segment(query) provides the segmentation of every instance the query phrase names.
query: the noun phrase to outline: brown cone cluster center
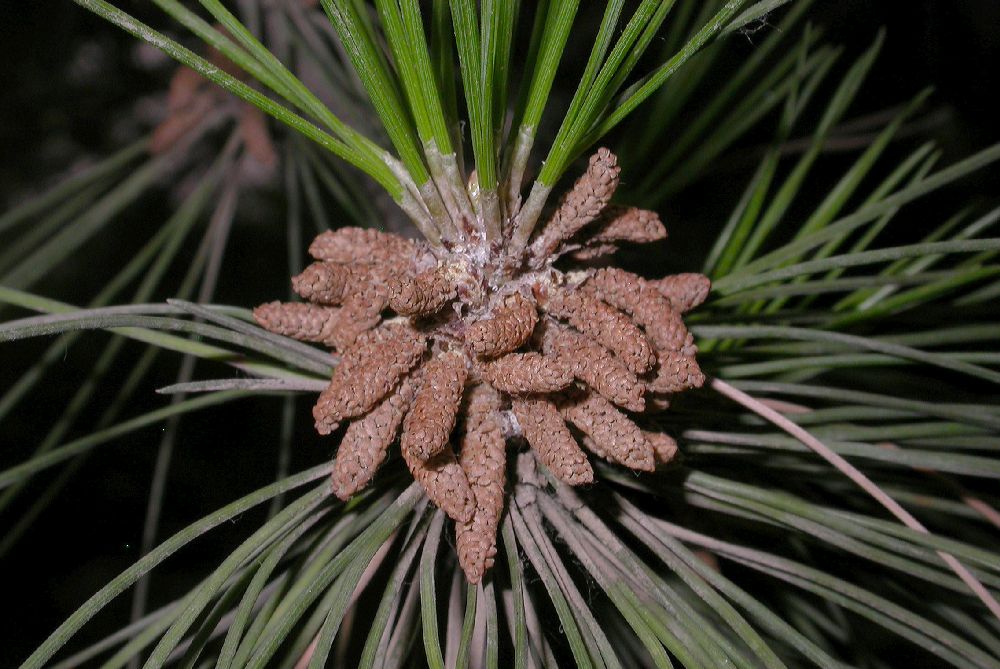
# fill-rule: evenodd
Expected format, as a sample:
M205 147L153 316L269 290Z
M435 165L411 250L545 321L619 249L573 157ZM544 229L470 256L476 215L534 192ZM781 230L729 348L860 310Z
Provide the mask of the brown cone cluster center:
M711 286L701 274L678 274L651 281L610 265L594 267L595 258L610 258L620 244L641 244L663 239L667 233L654 212L609 205L620 172L613 154L602 148L519 258L506 258L502 275L461 249L435 251L425 244L371 229L344 228L319 234L308 250L316 261L291 281L305 303L267 303L254 310L256 321L270 331L334 348L341 360L313 409L317 432L330 435L344 425L332 476L333 491L344 500L367 486L398 437L402 458L431 501L455 520L458 557L470 583L477 583L494 562L497 529L503 511L507 445L526 443L554 476L571 485L591 483L594 476L588 453L634 470L649 471L673 458L677 446L669 436L642 428L644 417L667 406L671 395L705 382L681 314L703 302Z

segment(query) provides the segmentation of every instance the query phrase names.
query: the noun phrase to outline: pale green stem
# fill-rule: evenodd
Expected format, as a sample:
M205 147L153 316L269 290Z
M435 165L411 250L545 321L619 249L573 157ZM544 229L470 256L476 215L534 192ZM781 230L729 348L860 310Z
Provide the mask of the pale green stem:
M475 221L475 216L466 186L462 178L455 152L442 154L433 138L424 144L424 151L433 177L450 216L458 239L464 237L464 230L463 221Z
M533 185L528 198L515 220L515 225L511 243L512 255L519 255L524 249L536 225L546 201L553 187L536 180Z
M410 176L404 165L390 154L385 151L383 159L400 182L402 186L402 192L395 200L397 204L410 218L422 234L434 248L441 249L441 238L422 195Z
M524 175L534 141L536 128L531 126L521 126L510 155L509 174L506 183L506 207L508 215L512 218L518 215L521 207L521 189Z
M454 198L459 208L461 215L468 218L468 220L474 220L474 214L472 204L465 181L462 175L462 169L459 163L457 154L453 152L441 156L444 170L447 176L447 181L451 186L454 192Z
M496 189L490 189L488 190L481 190L479 198L481 216L487 242L495 241L501 239L500 212L500 207L498 193Z
M460 222L461 216L455 196L455 190L450 182L443 163L443 157L438 148L435 139L424 142L423 148L433 183L436 188L444 207L445 213L438 220L443 233L446 239L460 239L464 236Z
M454 239L450 216L447 210L433 178L429 179L420 185L418 189L419 194L427 209L431 222L445 240L450 240Z

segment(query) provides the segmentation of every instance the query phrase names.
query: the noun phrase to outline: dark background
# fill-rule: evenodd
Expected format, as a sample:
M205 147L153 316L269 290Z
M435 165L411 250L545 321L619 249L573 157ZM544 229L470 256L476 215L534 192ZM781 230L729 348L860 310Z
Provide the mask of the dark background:
M134 111L135 100L163 89L170 68L150 72L135 66L133 40L66 0L0 0L0 210L47 184L73 163L104 156L144 127ZM0 667L15 665L88 596L137 559L152 463L161 428L153 427L100 447L12 553L0 561L0 587L4 624L0 626ZM813 20L827 28L826 37L855 55L871 43L879 25L887 26L887 41L876 68L848 118L905 101L929 82L936 88L928 132L946 149L944 164L1000 139L994 95L1000 84L1000 4L994 0L820 0L813 11ZM274 474L281 400L263 398L186 416L177 443L160 534L164 538L223 504L270 481ZM216 301L247 306L280 296L288 279L284 265L259 263L285 244L282 225L243 214L233 237ZM0 429L0 469L25 458L84 376L107 338L101 334L88 334L66 353L61 367ZM255 526L259 517L251 513L198 541L154 572L152 606L168 601L216 564L223 549ZM89 270L120 262L121 250L104 239L37 287L38 292L69 301L85 302L96 288L85 281ZM127 249L172 207L169 196L153 194L116 229ZM0 390L5 390L50 342L30 341L0 346ZM309 430L308 401L300 400L293 469L324 460L333 450ZM150 390L174 382L178 356L163 353L147 387L124 413L127 417L162 406L165 400ZM124 596L79 636L77 642L99 638L127 621L129 597ZM0 534L22 513L53 475L46 475L0 521ZM963 183L963 189L996 194L995 170ZM121 376L113 371L93 401L98 413L111 398ZM680 211L700 204L697 188L689 201L674 204ZM146 3L126 2L124 6L143 15ZM134 361L140 349L130 344L124 358ZM86 434L89 421L84 420L71 437ZM753 44L754 33L735 38ZM576 49L590 46L577 39ZM207 377L214 370L198 367Z

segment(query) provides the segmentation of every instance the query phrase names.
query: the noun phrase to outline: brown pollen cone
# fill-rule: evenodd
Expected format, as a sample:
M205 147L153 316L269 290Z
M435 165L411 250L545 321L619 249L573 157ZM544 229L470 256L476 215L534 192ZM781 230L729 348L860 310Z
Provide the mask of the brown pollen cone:
M558 478L569 485L579 485L593 482L593 470L586 456L568 429L555 404L547 399L536 397L512 399L512 408L520 426L523 435L544 465Z
M564 417L589 436L599 449L598 454L632 469L643 471L652 471L656 468L654 450L643 435L639 427L604 398L594 393L588 393L581 397L567 402L562 408L561 412Z
M173 110L154 130L149 145L150 154L157 155L165 152L176 145L182 137L202 122L209 114L215 104L213 98L199 95L183 106ZM184 72L185 68L177 73ZM200 79L200 75L194 74Z
M366 413L395 386L399 379L417 364L423 354L426 344L425 337L408 326L400 324L391 324L379 328L365 335L346 351L334 372L329 385L321 394L313 410L317 431L321 434L328 434L336 430L341 420Z
M456 522L466 523L472 521L476 506L475 498L465 473L451 450L446 450L426 461L421 460L404 450L402 456L415 480L422 486L430 500Z
M607 208L596 223L594 232L587 240L588 244L616 242L649 243L667 238L666 230L657 214L651 211L632 207L624 207L611 205Z
M278 158L267 124L267 117L258 109L250 105L244 105L240 115L239 130L244 145L248 153L260 164L269 167L276 165Z
M149 146L150 152L155 155L171 149L184 135L216 114L239 118L237 122L240 135L247 152L259 162L268 166L273 165L276 157L264 116L257 108L248 103L236 103L221 89L214 85L201 74L185 66L181 66L173 73L166 98L167 115L154 130ZM237 66L214 47L209 47L206 51L207 60L214 66L239 80L245 80L246 76ZM213 28L227 36L227 31L222 25L214 24Z
M602 148L590 158L587 170L576 182L571 190L566 193L555 213L547 223L531 246L531 253L536 262L544 262L565 241L572 237L585 226L597 218L608 204L619 183L620 168L617 164L617 157L606 148Z
M630 314L638 324L643 327L647 336L659 352L680 350L692 341L680 315L660 292L646 284L642 278L618 268L601 268L585 283L585 290L614 307Z
M333 492L344 501L367 486L386 457L390 446L395 440L404 416L415 396L416 384L409 378L405 378L394 390L373 409L361 418L350 423L339 446L331 478Z
M645 385L603 346L570 328L548 323L542 345L546 355L556 355L569 362L575 377L612 402L630 411L641 412L645 407L644 395Z
M652 447L657 465L665 465L674 461L678 454L678 444L672 437L664 433L644 430L642 432L647 441Z
M388 291L388 305L399 314L406 316L427 315L436 312L455 297L455 289L444 268L434 268L420 273L413 277L396 277L390 280Z
M368 273L364 267L326 262L316 262L305 268L302 273L292 278L292 289L301 297L312 302L331 305L341 305L348 295L366 285L370 279Z
M651 369L656 359L651 346L645 335L627 316L598 299L579 290L554 290L549 293L546 300L541 303L543 310L558 318L563 319L580 332L592 338L606 348L614 352L630 371L639 375Z
M531 335L538 320L537 310L534 301L519 293L514 293L506 298L502 306L495 309L491 317L476 322L469 326L465 335L465 345L474 355L489 358L512 352L524 344Z
M408 264L417 249L412 242L396 235L369 228L346 227L335 230L325 231L315 238L309 248L309 254L316 259L340 263L393 264L403 262Z
M480 384L469 391L459 462L467 477L476 501L476 508L472 520L466 523L456 523L456 548L460 563L470 583L479 583L486 571L493 565L496 552L496 534L503 511L506 458L506 444L497 417L501 404L498 394L487 386Z
M673 307L681 313L685 313L702 304L707 298L711 289L711 281L707 276L695 273L681 273L648 282L670 301Z
M337 308L312 304L271 302L258 306L253 313L255 321L264 328L272 332L303 341L322 343L329 347L342 351L354 343L359 336L375 327L379 321L378 315L368 315L349 308Z
M479 362L477 369L481 377L497 390L510 395L533 393L549 393L561 390L569 386L573 380L573 371L567 361L557 356L548 356L532 352L527 353L511 353L492 360Z
M438 355L424 365L421 386L404 421L401 448L404 452L419 460L426 460L447 449L450 435L455 425L468 372L464 354L454 351Z
M611 243L601 243L599 244L588 244L569 253L570 257L578 261L591 261L600 259L613 254L618 251L618 246Z
M201 74L185 66L181 66L173 74L170 81L167 96L167 108L170 112L182 109L193 102L197 93L208 81Z
M666 353L659 356L658 367L652 375L652 379L648 383L649 390L659 393L674 393L693 388L699 388L704 384L705 378L695 358L678 353Z
M397 273L391 267L382 265L370 265L367 277L367 283L358 290L346 298L344 302L344 308L350 312L357 314L357 318L375 318L388 306L389 290L389 283Z

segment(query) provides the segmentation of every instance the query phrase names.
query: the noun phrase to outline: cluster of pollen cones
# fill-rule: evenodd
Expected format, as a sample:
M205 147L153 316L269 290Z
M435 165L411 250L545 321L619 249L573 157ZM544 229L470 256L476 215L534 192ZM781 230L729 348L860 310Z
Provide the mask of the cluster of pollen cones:
M199 125L211 121L213 116L237 118L239 137L248 155L261 165L270 168L277 164L277 156L264 113L252 105L234 100L223 90L210 82L194 70L181 66L175 72L170 81L166 102L167 114L154 130L149 147L153 154L164 153L180 142L182 138ZM209 48L206 57L212 65L241 80L246 78L240 69L215 48ZM215 24L215 29L225 33L225 28Z
M696 349L681 314L704 301L711 286L701 274L679 274L651 281L612 266L595 267L593 258L610 255L620 243L648 243L667 236L654 212L608 205L619 179L614 155L602 148L520 257L487 266L468 248L433 250L425 244L371 229L344 228L319 234L308 251L317 260L291 282L305 303L267 303L256 308L254 318L269 331L329 346L340 353L340 362L313 409L316 429L325 436L345 424L332 476L334 494L345 499L367 486L398 436L402 458L431 501L455 520L458 557L470 583L478 583L494 561L497 528L503 511L507 443L526 443L552 475L573 486L592 482L594 474L588 453L635 470L650 471L675 457L676 444L668 435L642 429L642 416L665 409L671 395L702 384L705 379L695 359Z

